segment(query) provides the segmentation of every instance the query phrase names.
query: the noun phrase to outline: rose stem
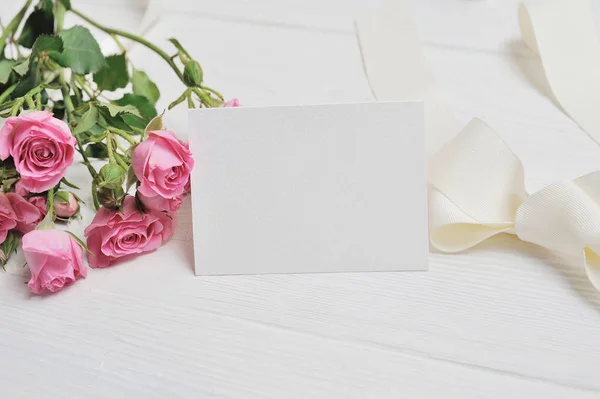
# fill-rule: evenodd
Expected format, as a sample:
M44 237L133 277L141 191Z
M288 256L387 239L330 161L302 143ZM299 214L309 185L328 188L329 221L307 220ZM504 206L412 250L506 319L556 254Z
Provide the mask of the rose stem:
M27 0L25 4L17 14L10 22L7 26L3 31L0 37L0 53L3 53L6 46L6 42L10 35L17 31L18 28L33 0Z
M70 11L77 15L84 20L99 29L111 35L115 35L127 38L143 45L153 51L167 62L175 72L181 81L185 83L184 80L183 75L175 63L169 55L155 45L136 35L123 31L106 27L96 22L80 12L75 9L71 8Z

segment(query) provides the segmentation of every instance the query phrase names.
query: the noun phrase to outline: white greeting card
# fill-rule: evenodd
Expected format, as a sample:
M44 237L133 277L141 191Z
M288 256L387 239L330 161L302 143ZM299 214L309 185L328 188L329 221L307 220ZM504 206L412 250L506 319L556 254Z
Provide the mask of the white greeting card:
M381 102L375 103L201 109L190 112L190 143L196 162L192 178L192 199L195 272L200 275L427 270L428 260L426 156L424 147L423 104L419 102Z

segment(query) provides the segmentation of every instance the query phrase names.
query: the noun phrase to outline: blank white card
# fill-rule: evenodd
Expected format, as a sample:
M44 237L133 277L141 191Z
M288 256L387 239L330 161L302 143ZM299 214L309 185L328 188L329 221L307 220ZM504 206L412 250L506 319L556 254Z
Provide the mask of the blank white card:
M195 270L198 275L426 270L428 266L427 201L426 160L424 145L423 106L422 102L382 102L374 103L204 109L190 111L190 144L196 163L192 178L192 204Z

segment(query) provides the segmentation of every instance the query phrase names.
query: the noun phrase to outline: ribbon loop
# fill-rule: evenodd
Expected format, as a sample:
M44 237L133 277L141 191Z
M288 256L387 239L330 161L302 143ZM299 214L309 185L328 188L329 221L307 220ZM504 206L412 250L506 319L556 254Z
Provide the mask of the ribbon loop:
M524 184L524 173L522 164L516 156L491 128L479 119L474 119L451 141L444 146L432 159L430 165L429 180L432 186L430 193L430 228L432 245L441 251L456 252L469 248L494 235L504 232L512 232L517 210L527 196Z
M597 289L600 289L600 231L600 172L595 172L570 181L563 181L555 183L535 193L524 202L517 212L515 224L515 232L521 240L533 243L576 259L585 264L588 276Z

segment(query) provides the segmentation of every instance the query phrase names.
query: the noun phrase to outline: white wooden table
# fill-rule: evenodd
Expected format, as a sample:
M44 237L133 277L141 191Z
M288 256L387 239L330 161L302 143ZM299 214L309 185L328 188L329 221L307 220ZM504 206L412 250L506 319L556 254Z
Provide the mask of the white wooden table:
M157 252L115 267L90 271L88 278L59 294L43 298L30 296L24 284L28 273L15 261L7 273L0 273L0 397L7 398L445 398L600 398L600 294L593 289L581 268L564 263L550 253L507 236L498 237L458 256L432 253L429 273L397 273L247 276L202 278L193 276L189 222L183 222L176 238ZM145 37L160 41L176 35L204 65L206 82L248 105L285 104L367 100L372 99L362 68L350 16L372 1L365 0L176 0ZM527 187L532 191L561 178L570 178L600 168L600 149L545 96L540 61L521 44L516 18L516 0L414 0L416 18L430 67L454 111L465 122L475 115L484 119L500 133L525 164ZM134 30L139 22L144 2L71 0L106 24ZM163 106L180 94L182 87L157 57L135 46L131 58L159 82ZM185 112L170 115L170 128L185 132ZM4 21L19 5L3 0L0 15ZM124 7L122 12L109 8L110 4ZM72 230L80 232L84 225L73 224Z

